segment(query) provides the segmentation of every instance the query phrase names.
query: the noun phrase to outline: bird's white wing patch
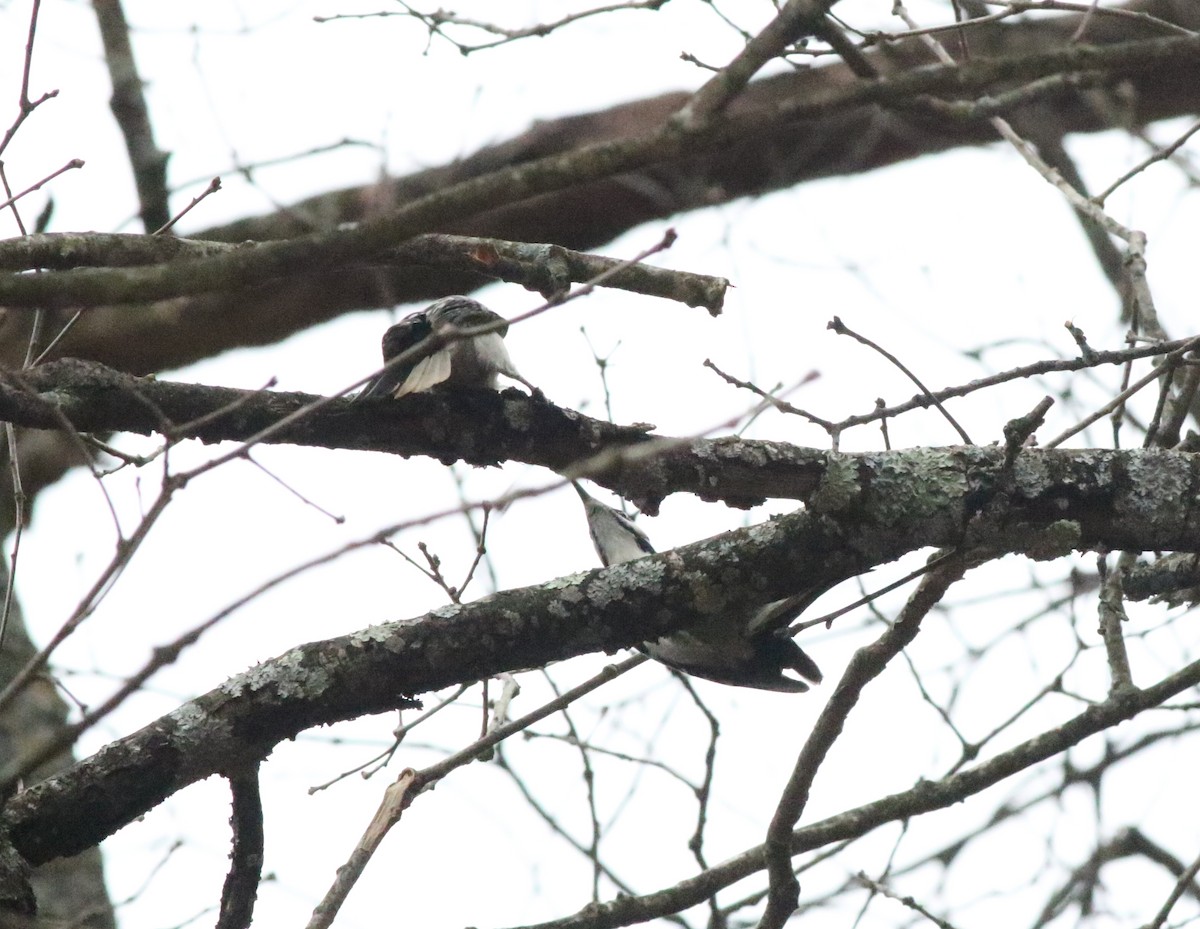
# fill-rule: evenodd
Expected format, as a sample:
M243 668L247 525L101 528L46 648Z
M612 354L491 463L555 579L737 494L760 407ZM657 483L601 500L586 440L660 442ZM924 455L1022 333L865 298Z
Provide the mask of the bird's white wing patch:
M397 389L393 396L399 398L411 393L423 392L447 380L451 373L451 359L448 351L441 350L418 362L405 380Z

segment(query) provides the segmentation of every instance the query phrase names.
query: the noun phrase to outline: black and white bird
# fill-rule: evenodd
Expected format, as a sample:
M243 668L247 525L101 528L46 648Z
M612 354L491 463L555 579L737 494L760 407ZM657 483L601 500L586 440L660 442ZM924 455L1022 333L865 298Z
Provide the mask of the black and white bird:
M460 330L501 323L489 333L453 340L427 356L390 366L369 382L356 396L356 400L384 396L399 398L411 393L427 391L436 386L497 388L498 375L503 374L537 391L516 369L503 342L508 328L507 321L477 301L464 296L450 296L439 300L423 310L410 314L387 330L381 340L384 364L418 345L437 331L450 327Z
M816 663L785 633L786 626L828 588L827 584L746 612L745 616L713 616L700 625L642 644L639 649L667 666L695 676L725 684L792 693L808 691L810 683L819 683L823 677ZM640 558L655 552L646 534L621 512L593 499L578 483L572 482L584 505L592 541L604 567ZM783 673L788 670L795 672L798 678Z

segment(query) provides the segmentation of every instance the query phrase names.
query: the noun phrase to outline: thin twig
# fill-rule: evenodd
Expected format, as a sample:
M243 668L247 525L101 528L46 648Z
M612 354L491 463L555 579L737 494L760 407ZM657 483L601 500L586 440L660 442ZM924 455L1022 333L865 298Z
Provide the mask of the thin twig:
M18 114L0 141L0 154L1 156L26 118L41 104L59 95L57 89L45 93L36 100L32 100L29 95L30 78L34 46L41 0L33 0L31 7L29 27L25 44L21 86L18 105Z
M307 791L310 796L328 788L354 774L362 772L363 779L367 779L387 764L408 734L430 718L455 702L472 687L474 683L464 683L457 686L452 693L424 712L411 723L399 726L393 732L393 742L385 749L366 761L343 772L323 783L310 786Z
M1052 449L1110 413L1132 396L1163 375L1163 367L1159 366L1121 392L1105 405L1041 446L1045 449ZM1185 340L1182 345L1170 352L1168 356L1180 356L1200 346L1200 336Z
M522 717L498 727L442 761L417 772L410 768L402 772L397 782L389 786L379 810L347 862L339 868L336 880L314 912L307 929L324 929L330 925L379 844L414 798L456 769L473 761L490 751L503 740L569 705L576 700L647 660L645 655L636 655L615 665L608 665L597 675Z
M1094 351L1076 358L1044 360L1010 369L956 386L942 389L929 395L919 395L907 401L888 407L878 407L871 413L851 416L835 424L835 428L842 431L854 426L866 424L882 419L893 418L915 409L929 408L935 399L943 400L961 397L1001 384L1052 373L1069 373L1110 364L1123 364L1130 360L1164 355L1195 345L1195 337L1163 343L1154 343L1113 351Z
M338 525L345 524L346 516L334 514L307 497L249 454L245 458L251 464L303 504L314 509Z
M1136 556L1131 553L1122 553L1118 558L1116 568L1109 571L1105 555L1097 555L1098 571L1102 581L1099 602L1099 629L1104 642L1110 673L1110 694L1117 694L1133 688L1129 657L1124 638L1123 623L1127 621L1124 605L1123 578L1136 561Z
M346 19L361 19L400 16L411 17L423 23L432 35L436 34L451 44L463 55L496 47L525 38L546 36L563 27L593 16L627 10L647 9L655 11L667 0L628 0L622 3L611 4L570 14L554 21L516 29L508 29L486 21L470 19L440 8L432 13L420 12L407 3L401 2L406 11L376 11L365 13L353 13L314 17L314 22L323 23ZM494 41L470 45L451 38L443 29L445 25L473 28L499 37Z
M73 158L61 167L25 189L3 201L0 201L0 209L7 208L25 196L38 190L53 179L70 170L82 168L85 163L82 159Z
M957 432L965 444L974 444L967 433L948 411L937 397L933 395L918 377L894 355L870 339L857 333L845 326L837 315L828 324L828 328L839 334L849 336L879 353L906 375L942 414Z
M1157 162L1167 160L1193 136L1200 131L1200 122L1197 122L1169 145L1156 151L1141 162L1123 174L1106 189L1091 198L1097 205L1103 206L1108 197L1124 184Z
M12 481L12 493L14 504L14 537L13 546L5 574L5 586L3 608L0 612L0 653L2 653L5 636L14 601L14 597L18 558L25 519L25 506L26 500L21 479L15 426L5 422L4 427L8 450L8 465Z
M189 204L182 209L167 222L154 231L151 235L159 235L164 234L168 231L181 219L207 197L221 190L221 177L214 177L204 191L192 199Z
M935 915L909 895L901 896L893 891L885 885L869 878L864 872L860 871L854 878L873 892L897 901L906 907L920 914L941 929L957 929L953 924Z
M1172 908L1185 892L1191 890L1194 894L1193 882L1200 871L1200 856L1198 856L1186 870L1180 874L1171 892L1154 918L1145 929L1160 929L1164 926Z
M712 370L729 384L750 391L763 399L770 406L781 412L799 416L829 431L834 429L833 423L792 405L773 392L769 393L750 382L739 379L725 372L709 359L705 358L703 366ZM799 387L820 377L819 372L812 370L803 376L792 389Z
M46 357L70 330L81 317L83 310L78 310L60 329L54 337L31 364L30 366L35 366L41 363Z
M796 909L799 889L791 864L793 829L806 807L812 784L834 742L841 734L847 717L858 701L865 687L879 675L890 661L911 643L920 630L922 620L940 601L951 585L960 579L976 559L952 554L939 563L937 570L925 575L896 620L877 641L857 650L797 758L791 777L780 798L764 842L764 852L770 884L767 907L759 925L760 929L780 929Z

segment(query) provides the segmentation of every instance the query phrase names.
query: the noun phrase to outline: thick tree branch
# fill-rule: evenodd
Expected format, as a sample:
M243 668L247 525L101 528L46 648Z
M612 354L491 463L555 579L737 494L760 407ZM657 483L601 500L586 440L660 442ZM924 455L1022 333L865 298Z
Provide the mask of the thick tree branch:
M166 433L172 440L187 437L207 442L244 441L312 404L325 404L265 441L336 448L384 451L405 456L426 455L447 463L457 460L480 465L515 459L563 472L592 460L596 478L638 500L651 512L670 487L748 507L768 495L798 498L813 487L825 460L824 453L766 441L682 439L654 436L643 426L618 426L530 397L517 390L419 393L402 399L360 403L289 392L245 391L134 378L93 363L65 360L25 372L20 378L0 372L0 419L39 429L59 429L62 415L83 432Z
M1113 79L1166 70L1194 71L1200 51L1200 35L1131 42L1106 48L1080 46L1001 59L932 66L831 91L822 99L790 99L687 130L672 122L641 136L586 146L473 178L405 204L386 216L366 219L357 225L251 245L230 252L159 267L112 270L96 269L29 275L0 275L0 303L14 307L96 306L173 298L199 291L231 291L260 286L291 275L344 269L350 263L363 261L414 236L488 210L705 151L727 148L748 136L772 135L795 121L849 112L868 104L901 106L924 94L978 92L1012 80L1028 80L1075 70L1104 71Z
M994 139L986 123L911 113L915 95L943 94L957 99L996 92L1049 75L1086 71L1125 79L1134 92L1132 117L1138 124L1200 107L1200 39L1186 36L1155 40L1156 30L1146 23L1106 18L1088 33L1097 46L1067 45L1075 16L1017 25L1001 24L973 33L973 62L961 67L927 66L926 54L910 42L877 55L881 79L864 82L839 65L751 83L734 102L717 130L690 134L668 126L668 118L688 98L679 93L538 127L525 136L449 166L388 184L395 212L378 218L378 196L363 190L342 191L288 210L288 217L250 220L201 234L233 241L287 239L225 255L120 274L105 270L3 278L0 301L13 305L122 303L86 315L61 350L143 373L185 363L235 345L265 344L351 308L392 304L479 286L479 279L440 273L403 276L354 267L412 235L433 229L589 248L643 221L821 177L866 170L925 153ZM1038 103L1067 133L1111 128L1109 120L1067 87ZM1136 6L1171 16L1168 0L1146 0ZM1200 13L1176 10L1176 17L1200 27ZM205 297L180 298L198 288L215 290Z
M993 140L993 130L980 119L953 115L977 103L985 116L1019 105L1028 86L1044 86L1036 96L1037 118L1053 121L1055 133L1090 132L1112 128L1114 111L1133 126L1200 109L1200 57L1191 46L1125 45L1164 36L1165 30L1152 21L1103 16L1088 25L1088 47L1071 42L1082 17L1064 16L971 28L974 61L968 68L928 68L928 54L913 40L864 51L881 79L865 81L840 63L771 77L747 84L726 113L727 138L661 149L641 169L621 168L613 153L632 153L631 142L664 135L663 127L688 99L688 93L667 94L598 112L539 124L523 135L451 164L372 186L330 192L267 216L200 232L198 238L238 242L286 239L294 260L275 267L270 285L154 300L111 267L98 274L129 301L84 312L55 351L143 374L175 367L239 346L269 344L352 309L389 305L473 290L492 278L440 268L395 268L379 256L399 243L393 236L381 250L341 250L347 243L336 235L328 249L319 233L400 208L385 223L399 237L397 221L423 202L427 221L401 224L417 233L432 229L519 241L541 241L578 249L592 249L643 222L825 177L865 171L918 156ZM146 270L162 289L223 286L222 263L235 257L254 266L253 247L214 258L203 275L204 261L172 260ZM21 456L31 496L74 464L74 449L46 433L35 446L23 439ZM0 360L15 367L28 338L32 314L10 313L0 319ZM1135 0L1125 8L1200 30L1200 7L1166 0ZM605 161L603 170L561 171L557 193L544 183L511 186L504 178L528 177L531 164L543 175L556 155L566 164ZM62 272L56 294L26 294L31 302L69 300L70 290L95 288L76 272ZM1094 96L1120 75L1121 106L1096 105ZM1067 80L1052 88L1042 78L1088 73L1087 98ZM45 330L58 331L75 310L44 311ZM937 116L934 93L968 107ZM322 249L329 261L309 262L301 252ZM479 182L490 178L492 200L479 196Z
M247 391L135 378L93 363L63 360L17 375L0 373L0 419L36 429L60 429L63 415L82 432L123 431L205 441L245 441L313 404L318 407L268 438L266 442L430 456L447 463L458 460L479 465L514 460L577 476L582 471L653 514L664 496L682 491L744 508L771 498L810 500L834 462L853 480L876 459L875 455L849 456L777 442L726 437L713 439L654 435L645 426L617 426L524 394L517 390L434 392L362 403L289 392ZM1025 449L1016 464L1049 469L1055 480L1091 482L1115 468L1155 467L1155 452L1068 451ZM965 447L953 453L981 463L1003 462L1005 449ZM1192 459L1182 454L1160 460L1173 468ZM1158 549L1184 548L1164 538ZM982 488L981 507L993 490ZM1190 468L1177 479L1190 480ZM1114 549L1142 547L1113 545Z
M729 281L723 278L668 269L640 263L622 267L621 260L582 253L551 244L512 242L497 239L426 233L379 254L371 263L373 267L391 269L432 269L518 283L549 298L563 294L573 283L583 283L607 273L603 286L674 300L707 309L714 316L720 313ZM223 242L162 236L104 233L50 233L0 240L0 270L14 271L144 267L231 253L243 246Z
M1047 558L1092 548L1200 551L1200 462L1198 456L1157 451L1023 453L1008 467L1001 449L962 448L834 456L809 509L630 563L496 594L471 604L442 607L419 619L372 626L350 636L302 645L241 675L11 801L5 816L16 848L33 864L86 849L189 783L213 774L241 770L305 728L388 710L412 695L599 650L613 651L740 607L778 600L816 582L854 576L917 549L965 544ZM1130 702L1111 702L1081 717L1085 723L1144 700L1144 692L1134 692ZM18 758L0 773L0 781L12 780L22 768Z
M0 923L8 925L10 918L15 920L17 925L26 925L20 918L32 916L36 911L36 900L30 879L31 871L29 864L12 846L4 830L0 829Z
M222 908L221 926L248 925L263 852L257 785L245 775L280 742L309 727L412 703L410 694L601 649L616 648L812 584L851 577L926 545L1059 557L1080 549L1178 550L1195 561L1200 543L1200 467L1188 456L1159 451L1106 452L972 447L844 456L780 443L666 437L596 421L516 391L449 393L350 406L343 400L139 380L93 364L64 363L17 375L5 374L33 313L0 311L0 417L25 423L21 468L39 471L31 445L84 446L74 431L140 430L172 441L233 439L370 449L477 463L518 460L564 472L587 472L652 511L666 494L683 491L744 506L772 496L804 500L806 510L610 571L576 575L290 650L114 744L65 773L24 776L39 755L26 744L0 760L0 834L14 836L14 853L55 868L71 851L86 849L192 782L218 772L235 786L238 841ZM1047 136L1112 127L1108 93L1129 95L1121 115L1136 123L1200 107L1200 40L1094 14L958 26L972 41L973 63L930 68L918 47L825 25L820 34L846 62L749 83L754 72L781 48L827 0L786 0L775 37L760 38L679 116L680 94L548 124L456 164L363 189L335 193L263 220L260 233L232 233L243 245L197 242L167 246L94 237L0 243L0 258L40 249L50 273L0 277L0 305L26 299L53 328L83 303L90 307L61 350L145 373L239 345L264 344L344 311L469 290L497 277L552 296L596 272L595 260L563 246L590 247L640 222L834 174L849 173L992 138L980 115L1015 112L1050 124ZM1064 684L1061 674L997 729L968 747L948 776L796 830L814 776L857 692L874 670L867 654L857 659L803 752L766 846L709 869L702 847L707 779L693 848L700 875L657 894L592 905L559 926L625 925L708 901L719 922L716 892L750 873L771 890L769 924L782 925L797 903L792 856L954 803L1050 757L1070 769L1065 749L1200 682L1197 663L1144 691L1128 681L1074 719L1061 711L1040 736L973 767L976 758L1000 752L995 736ZM653 271L627 288L715 308L724 282ZM1129 10L1148 10L1200 22L1193 0L1135 0ZM428 234L427 229L555 243L502 249L498 240ZM168 203L160 163L141 204ZM916 625L903 621L886 639L893 655ZM1 787L48 779L15 795ZM925 609L941 596L927 579Z

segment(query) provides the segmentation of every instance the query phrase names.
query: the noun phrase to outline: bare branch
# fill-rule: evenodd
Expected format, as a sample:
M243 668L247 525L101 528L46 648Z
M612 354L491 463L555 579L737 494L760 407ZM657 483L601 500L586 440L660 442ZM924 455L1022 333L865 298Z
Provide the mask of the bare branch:
M247 771L229 777L232 800L231 824L233 833L230 868L223 887L219 917L215 929L247 929L251 923L263 865L264 847L263 815L260 791L258 765L254 763Z
M1200 683L1200 662L1194 662L1146 690L1094 705L1056 727L967 770L935 782L925 781L909 790L888 796L797 830L792 835L792 855L863 835L886 823L902 821L932 810L948 808L1014 774L1057 754L1102 731ZM698 904L720 890L763 869L765 848L758 845L690 879L651 894L616 899L565 918L538 924L525 929L613 929L642 922Z
M1031 551L1042 558L1053 549L1107 547L1136 551L1170 547L1194 552L1200 544L1200 512L1180 505L1181 496L1147 493L1146 487L1200 486L1200 465L1195 456L1158 451L1045 453L1029 448L1017 459L1002 497L982 502L973 488L1000 485L996 475L1006 468L1002 449L961 448L848 456L830 478L857 482L838 497L865 503L837 515L802 511L655 556L534 587L504 591L471 604L440 608L417 622L393 622L326 642L309 643L256 667L74 768L71 774L34 786L9 804L7 815L20 852L34 862L84 849L177 790L239 759L263 758L278 741L314 725L388 709L415 694L601 649L619 649L699 622L696 606L720 615L733 601L743 606L775 602L816 581L853 576L921 547L956 545L969 521L974 544L993 551ZM912 793L911 800L924 809L938 808L1051 754L1200 682L1199 661L1150 687L1121 693L1016 750ZM101 812L89 786L98 782L129 785L101 798ZM859 833L863 819L849 816L835 832L838 839ZM0 781L10 782L29 761L23 757L0 771ZM1122 476L1111 484L1097 485L1091 478L1098 472ZM888 822L905 806L880 801ZM709 579L718 564L723 584L715 590ZM986 505L987 518L967 514ZM869 505L875 496L886 498L887 506Z
M841 733L847 717L857 703L862 692L917 635L925 615L936 606L952 584L961 578L975 559L958 556L942 562L931 572L925 575L903 611L876 642L856 652L798 757L788 783L781 796L767 833L764 850L770 881L767 909L759 925L760 929L781 929L796 909L800 889L791 866L792 832L807 804L812 784L828 752Z
M170 218L166 173L169 154L157 148L143 89L144 83L138 72L129 37L130 29L120 0L93 0L92 4L103 43L106 63L112 87L111 109L124 138L140 202L140 213L144 229L148 232L167 229Z
M518 283L549 298L559 296L574 283L597 282L606 287L670 299L708 309L711 315L719 315L729 283L725 278L674 270L579 252L549 244L511 242L495 239L429 233L415 237L362 262L367 267L396 269L429 268ZM115 268L143 268L166 274L174 265L240 251L245 245L171 237L104 233L49 233L0 241L0 269L18 271L37 269L63 271L91 268L99 274L118 275ZM93 301L84 298L82 306L95 306Z

